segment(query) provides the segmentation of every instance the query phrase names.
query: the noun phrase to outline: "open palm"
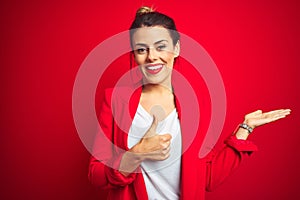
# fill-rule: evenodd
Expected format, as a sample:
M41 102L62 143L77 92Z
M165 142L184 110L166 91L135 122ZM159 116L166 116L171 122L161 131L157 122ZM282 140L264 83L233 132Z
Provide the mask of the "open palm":
M289 109L278 109L280 110L275 110L267 112L262 112L262 110L258 110L249 114L245 115L245 119L244 123L248 124L249 126L253 128L269 123L280 119L285 117L290 114L291 110Z

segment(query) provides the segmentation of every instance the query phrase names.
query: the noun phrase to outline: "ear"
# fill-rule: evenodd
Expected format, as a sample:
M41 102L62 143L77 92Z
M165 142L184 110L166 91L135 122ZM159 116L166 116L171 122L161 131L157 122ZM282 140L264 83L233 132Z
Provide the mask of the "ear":
M174 55L176 59L179 55L180 53L180 41L178 40L174 48Z

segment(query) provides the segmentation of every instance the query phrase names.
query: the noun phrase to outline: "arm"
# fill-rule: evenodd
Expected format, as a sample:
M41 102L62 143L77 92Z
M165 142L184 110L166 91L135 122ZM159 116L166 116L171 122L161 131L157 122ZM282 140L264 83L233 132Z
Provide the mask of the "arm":
M249 133L247 129L239 128L235 133L226 140L225 139L225 144L219 152L213 151L210 154L207 158L207 178L206 189L209 191L213 190L216 186L220 184L228 175L238 167L242 160L249 156L252 152L257 150L257 147L252 142L247 140ZM282 109L280 110L276 110L264 113L260 110L246 115L243 123L245 123L253 129L257 127L277 120L285 117L290 114L290 109Z
M124 186L130 184L135 178L135 173L133 173L129 176L125 177L117 170L124 152L116 148L115 144L113 144L113 119L111 102L111 98L112 90L106 90L104 95L100 103L100 107L101 111L99 115L99 123L101 128L98 132L95 137L93 150L89 165L89 172L88 176L91 183L94 185L103 189L116 188Z
M122 187L132 183L135 179L136 175L136 171L142 161L147 159L152 160L163 160L169 157L171 134L157 135L156 130L158 122L155 116L153 119L153 123L138 144L137 144L127 151L121 151L112 143L113 139L113 119L110 102L110 93L106 93L103 100L101 102L101 112L99 118L99 122L102 130L96 135L93 152L93 155L90 161L89 170L89 180L95 185L104 189Z

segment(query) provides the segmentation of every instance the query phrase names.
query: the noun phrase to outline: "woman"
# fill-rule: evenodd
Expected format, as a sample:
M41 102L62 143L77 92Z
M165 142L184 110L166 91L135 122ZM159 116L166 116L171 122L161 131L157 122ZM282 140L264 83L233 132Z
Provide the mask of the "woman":
M256 150L256 146L251 142L247 140L249 134L255 128L282 118L291 113L289 109L284 109L263 113L259 110L246 115L243 122L234 133L226 140L223 148L217 152L213 151L204 158L199 158L198 153L203 140L203 135L199 130L189 148L182 148L187 133L182 130L180 105L175 95L176 91L172 83L172 71L175 62L180 53L180 37L173 20L168 16L154 11L147 7L142 7L137 12L136 17L130 28L130 40L135 60L142 74L142 87L138 88L133 94L129 105L125 105L119 98L113 98L113 89L107 89L101 104L100 123L102 132L96 136L94 151L90 164L89 179L98 187L109 190L108 199L115 199L204 199L205 190L211 190L228 176L240 163L246 157ZM127 128L121 128L116 121L118 118L125 121L122 116L124 106L128 106L133 116L133 120L127 122ZM105 137L110 140L111 144L105 143Z

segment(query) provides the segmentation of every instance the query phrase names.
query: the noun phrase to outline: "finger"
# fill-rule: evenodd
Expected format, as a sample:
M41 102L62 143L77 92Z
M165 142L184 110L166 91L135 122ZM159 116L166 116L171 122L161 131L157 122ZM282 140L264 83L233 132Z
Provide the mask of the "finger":
M163 160L168 158L170 155L170 147L167 148L162 150L161 152L162 158Z
M170 155L170 148L163 150L157 150L152 152L147 155L148 159L153 160L163 160L167 159Z
M269 112L263 113L263 117L270 118L271 118L283 115L284 116L288 115L289 113L290 115L290 110L280 109L278 110L274 110Z
M258 110L253 112L252 112L248 114L247 113L245 117L246 119L249 118L258 116L262 114L262 110Z
M265 118L264 122L267 123L273 122L286 117L286 114L279 113L278 115L278 113L276 114L271 117Z
M278 111L287 111L291 112L291 109L278 109Z
M172 138L173 137L169 134L163 134L165 135L161 135L161 140L165 142L170 141Z
M148 130L143 137L143 138L148 137L150 137L156 135L156 130L158 125L158 121L157 116L156 118L153 114L153 120L151 125Z
M169 154L170 153L170 149L171 149L169 145L168 147L162 150L162 153L165 154Z
M277 109L279 110L275 110L264 113L267 114L280 113L289 113L292 111L289 109Z
M290 112L288 111L283 111L281 112L280 112L275 115L276 117L279 116L286 116L290 114Z
M291 113L287 111L286 112L282 112L275 115L274 114L274 118L281 118L285 117Z
M163 149L166 149L170 147L171 142L169 141L165 142L164 141L161 145L162 150Z
M271 111L263 113L264 116L270 116L278 113L282 111L280 110L275 110Z
M252 113L254 115L258 115L262 114L262 110L258 110Z
M166 147L161 150L168 152L169 152L171 147L170 145L166 145Z
M274 118L270 119L268 123L273 122L286 117L285 115L279 115L281 116L272 117Z
M283 109L285 110L281 111L282 114L286 114L286 115L291 113L291 110L289 109Z
M271 111L263 113L261 117L264 118L274 118L272 117L276 116L282 112L282 110L275 110Z
M151 126L150 125L151 131L152 129L155 133L156 131L156 130L158 123L158 119L154 114L153 116L153 120Z

